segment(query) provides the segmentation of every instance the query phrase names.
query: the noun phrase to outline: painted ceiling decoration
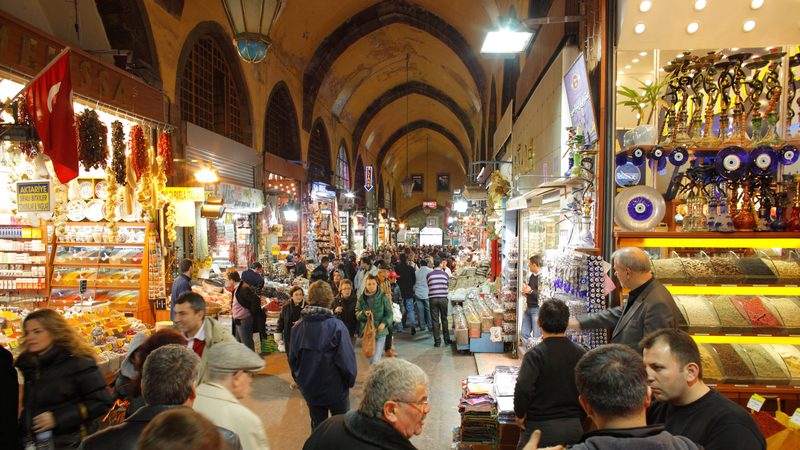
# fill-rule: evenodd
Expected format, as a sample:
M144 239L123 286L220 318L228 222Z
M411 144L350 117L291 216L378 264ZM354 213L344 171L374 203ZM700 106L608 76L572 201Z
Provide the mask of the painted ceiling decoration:
M320 90L327 75L336 61L340 57L352 46L361 39L382 28L395 24L404 24L430 34L450 48L461 60L466 67L477 89L481 106L485 103L484 99L485 75L484 70L478 60L476 51L455 27L440 17L421 6L404 0L387 0L367 8L352 16L325 38L317 48L305 69L303 77L303 129L310 130L315 107Z
M386 91L372 102L358 119L356 126L353 132L353 143L355 148L359 148L363 134L372 119L384 108L395 101L404 98L406 95L417 94L433 99L441 103L455 115L463 125L472 146L474 145L474 130L468 113L460 107L456 101L449 95L445 92L426 83L417 81L410 81L410 82L395 86Z

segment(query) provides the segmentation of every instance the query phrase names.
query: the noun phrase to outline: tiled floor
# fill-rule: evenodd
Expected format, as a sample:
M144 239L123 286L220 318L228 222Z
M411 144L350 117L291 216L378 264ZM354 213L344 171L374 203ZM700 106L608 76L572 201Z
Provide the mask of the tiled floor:
M450 448L453 428L458 426L460 421L457 406L460 396L460 380L466 376L477 373L475 359L468 353L462 353L450 348L434 348L431 335L424 331L412 337L409 332L395 336L395 347L400 356L422 367L428 374L430 381L428 389L432 409L426 418L423 433L411 440L419 450L441 450ZM310 432L310 421L307 407L299 392L290 389L291 378L285 354L273 354L266 357L267 366L263 375L256 377L252 397L244 402L262 418L271 450L290 450L301 449ZM368 365L366 360L357 347L358 375L355 387L351 391L351 409L358 406Z

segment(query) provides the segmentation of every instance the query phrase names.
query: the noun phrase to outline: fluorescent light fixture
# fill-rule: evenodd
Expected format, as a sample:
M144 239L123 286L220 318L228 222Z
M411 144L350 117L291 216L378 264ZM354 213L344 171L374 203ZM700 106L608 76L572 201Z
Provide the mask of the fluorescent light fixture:
M752 31L755 27L756 26L756 22L751 19L746 21L743 25L743 30L744 32L748 32Z
M694 4L694 8L695 10L700 11L704 9L707 5L707 1L705 0L696 0Z
M651 9L652 5L652 1L648 0L645 0L640 3L639 9L642 13L647 12Z
M194 177L198 183L207 184L211 184L219 182L219 178L217 172L211 168L205 167L195 172Z
M288 207L283 211L284 217L284 219L289 222L294 222L298 221L298 214L297 210L292 207Z
M686 29L687 33L689 34L693 34L697 32L699 28L699 23L697 22L693 22L689 23Z
M630 65L625 65L624 68L626 69L630 69L633 67Z
M647 51L643 51L638 54L643 57L646 56L647 56L648 52Z
M637 34L641 34L645 32L646 28L645 24L643 23L637 23L634 28L634 32Z
M356 197L356 195L352 192L347 192L343 195L347 198L351 199Z
M506 28L502 28L498 30L488 32L481 48L481 53L488 54L496 54L519 53L523 52L531 41L533 33L529 31L519 31Z
M466 201L460 200L453 203L453 211L460 213L462 213L466 212L468 208L468 204Z
M764 5L764 0L751 0L750 7L751 9L756 10L760 8Z

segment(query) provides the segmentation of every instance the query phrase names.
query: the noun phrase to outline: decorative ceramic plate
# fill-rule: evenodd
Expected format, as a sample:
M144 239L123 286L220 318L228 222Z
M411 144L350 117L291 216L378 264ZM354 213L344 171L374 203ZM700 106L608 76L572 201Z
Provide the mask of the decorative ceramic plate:
M124 214L124 208L122 203L118 206L116 211L118 220L121 220L127 222L134 222L138 221L141 217L142 211L142 205L138 202L134 201L133 206L133 214L129 215Z
M637 186L624 188L618 193L615 199L615 205L614 210L615 222L621 227L630 231L651 231L660 223L664 216L666 210L665 203L663 196L654 189L648 186Z
M105 201L97 199L88 202L86 212L86 218L91 221L96 222L103 220L104 216L105 205Z
M80 195L83 200L90 200L94 198L94 189L93 185L91 181L86 181L79 183L79 187Z
M67 207L67 218L71 221L77 222L84 220L87 206L83 200L77 199L68 202Z
M104 200L107 199L108 195L107 188L108 190L108 185L106 181L99 181L95 186L95 196L100 199Z

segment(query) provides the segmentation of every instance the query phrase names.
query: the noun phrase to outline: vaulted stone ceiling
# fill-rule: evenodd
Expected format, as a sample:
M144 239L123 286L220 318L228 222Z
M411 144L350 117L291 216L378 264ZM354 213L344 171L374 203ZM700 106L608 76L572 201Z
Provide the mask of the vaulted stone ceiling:
M409 159L424 157L426 137L430 139L430 151L444 156L453 163L453 170L466 172L474 150L481 146L481 133L490 96L489 86L493 71L502 62L481 57L479 50L486 32L513 7L517 11L527 11L529 0L336 0L288 0L271 33L274 56L302 79L301 127L308 131L316 117L330 117L352 137L351 154L358 152L396 183L404 176L406 157L406 129L410 134ZM407 54L409 58L408 74L405 69ZM408 105L408 127L406 120L406 101Z

